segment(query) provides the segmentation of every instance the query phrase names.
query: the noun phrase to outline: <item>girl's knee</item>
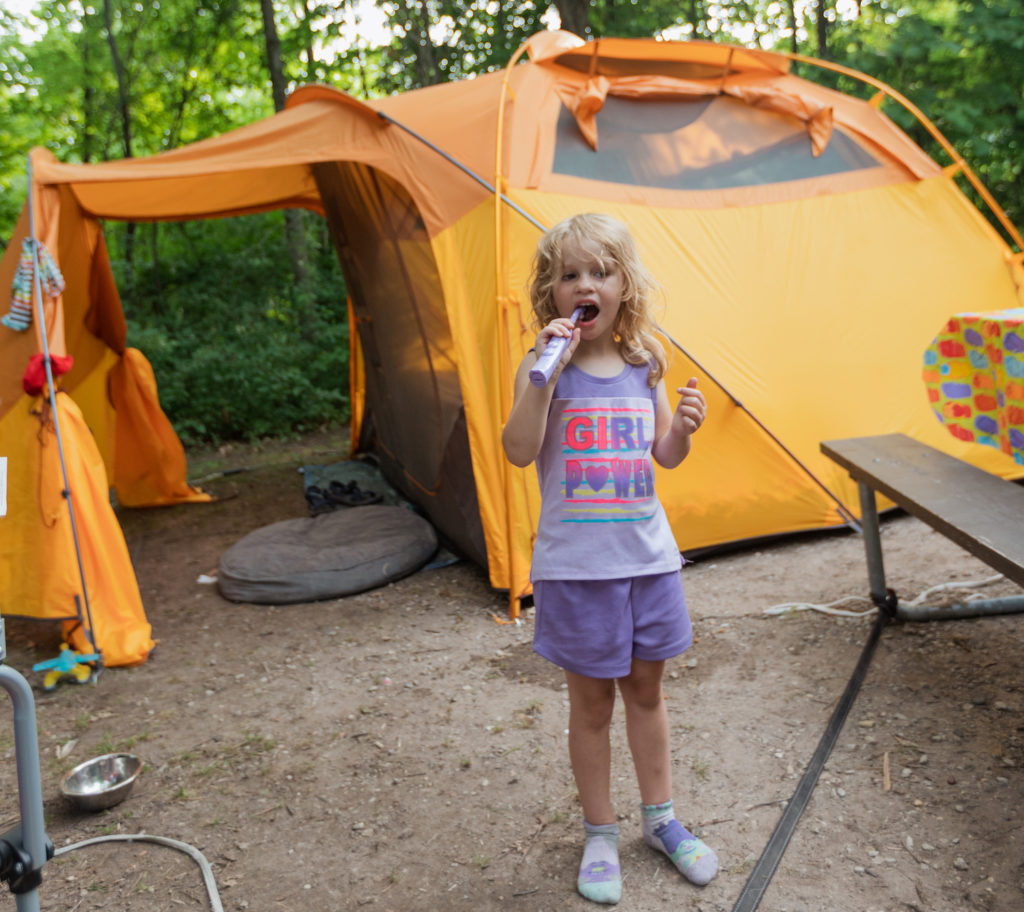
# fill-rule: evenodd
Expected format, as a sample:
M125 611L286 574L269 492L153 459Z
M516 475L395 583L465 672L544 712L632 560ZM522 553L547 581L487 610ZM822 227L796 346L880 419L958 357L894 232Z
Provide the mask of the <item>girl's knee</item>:
M613 716L615 700L615 686L613 681L590 679L569 676L570 718L571 724L595 732L609 727Z
M609 728L612 720L614 709L614 691L611 699L600 698L589 700L578 700L570 702L570 720L572 724L582 726L591 731L598 731Z
M638 688L623 692L623 701L627 714L632 710L649 712L657 710L664 706L664 696L660 685L651 687Z
M664 699L661 677L647 677L631 675L619 681L619 687L626 710L634 709L649 711L658 708L663 705Z

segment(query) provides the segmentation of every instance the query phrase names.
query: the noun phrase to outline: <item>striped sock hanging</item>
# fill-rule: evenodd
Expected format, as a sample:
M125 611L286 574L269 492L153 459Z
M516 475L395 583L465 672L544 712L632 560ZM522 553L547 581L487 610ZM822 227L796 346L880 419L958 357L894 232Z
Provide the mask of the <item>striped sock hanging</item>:
M0 323L13 330L24 331L32 324L32 298L35 257L33 253L33 239L25 238L22 243L22 250L12 285L11 305L8 313L0 317ZM52 298L64 292L65 282L54 259L41 243L36 242L40 273L40 283L44 292Z

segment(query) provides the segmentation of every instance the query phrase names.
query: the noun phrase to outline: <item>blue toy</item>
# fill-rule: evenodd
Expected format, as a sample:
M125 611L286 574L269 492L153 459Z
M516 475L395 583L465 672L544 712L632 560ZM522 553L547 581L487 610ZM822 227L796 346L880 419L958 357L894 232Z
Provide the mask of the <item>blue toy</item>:
M83 654L77 653L70 649L66 643L61 643L61 653L57 658L40 662L33 665L33 671L40 671L47 670L43 683L43 689L47 691L53 690L61 678L67 676L77 683L82 684L87 683L92 677L93 670L84 663L98 661L100 657L97 653Z

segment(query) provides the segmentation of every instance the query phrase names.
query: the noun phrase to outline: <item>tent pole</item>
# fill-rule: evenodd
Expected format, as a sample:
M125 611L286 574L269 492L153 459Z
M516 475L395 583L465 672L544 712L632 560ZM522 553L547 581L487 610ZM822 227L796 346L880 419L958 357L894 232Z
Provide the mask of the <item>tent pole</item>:
M859 71L836 63L789 52L778 52L791 60L829 70L857 80L876 89L902 106L918 121L950 157L985 203L1018 248L1018 252L1024 251L1024 238L999 204L952 144L920 109L899 92L877 79Z
M517 300L513 298L509 285L509 251L503 202L509 202L502 192L506 183L503 171L504 118L506 103L510 96L509 75L526 48L524 44L514 53L505 67L498 103L495 139L494 200L495 291L500 317L498 344L498 356L504 381L499 386L498 390L504 416L511 412L513 396L512 384L508 382L515 372L512 356L509 317L514 301L519 324L523 323ZM515 517L513 506L513 486L519 487L524 502L529 510L529 500L525 485L524 473L511 474L511 468L506 460L500 460L502 467L508 570L510 579L509 594L509 616L518 622L521 606L521 581L529 578L529 564L523 560L516 546ZM535 220L528 220L543 233L546 229Z
M55 385L50 357L42 294L40 267L35 225L32 162L29 155L27 167L28 193L29 236L33 252L34 294L37 324L41 341L44 366L46 374L49 399L63 482L63 495L67 505L73 542L77 561L85 616L76 596L76 611L80 621L85 622L85 630L93 651L100 655L97 672L102 666L102 653L96 646L89 600L75 518L72 495L69 484L60 428Z
M726 387L670 335L659 325L658 330L685 356L707 376L718 388L728 396L735 406L739 408L753 420L757 426L793 460L799 468L807 474L810 478L836 505L839 512L858 533L862 533L861 527L854 516L845 506L839 498L824 485L804 463Z
M431 149L481 185L491 193L499 196L501 200L542 232L546 231L546 227L502 193L497 193L495 187L464 164L423 136L384 112L379 110L377 113L380 118L404 131Z

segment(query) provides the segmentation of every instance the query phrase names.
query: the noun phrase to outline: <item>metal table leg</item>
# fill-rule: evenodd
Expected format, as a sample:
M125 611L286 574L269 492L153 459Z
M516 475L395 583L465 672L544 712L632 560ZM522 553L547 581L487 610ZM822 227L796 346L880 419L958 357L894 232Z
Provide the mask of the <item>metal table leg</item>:
M861 521L868 569L871 599L880 610L892 614L891 600L886 585L878 514L873 490L861 481L858 486L862 517Z

